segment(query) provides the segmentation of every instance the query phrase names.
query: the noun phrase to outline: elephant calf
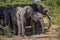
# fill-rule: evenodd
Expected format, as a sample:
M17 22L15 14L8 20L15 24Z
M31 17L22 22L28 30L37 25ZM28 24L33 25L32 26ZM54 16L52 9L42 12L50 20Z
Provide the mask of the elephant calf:
M35 30L34 28L35 34L45 33L44 32L44 25L42 15L40 13L36 12L32 17L33 23L32 25L34 25Z

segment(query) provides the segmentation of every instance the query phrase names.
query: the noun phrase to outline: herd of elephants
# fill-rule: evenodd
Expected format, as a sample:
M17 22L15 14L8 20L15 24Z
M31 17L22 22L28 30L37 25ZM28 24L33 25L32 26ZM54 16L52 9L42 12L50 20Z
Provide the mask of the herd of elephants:
M49 12L46 8L46 7L41 6L43 5L33 4L18 4L11 6L12 5L0 6L0 24L5 27L7 26L11 28L12 31L13 29L13 34L18 35L26 35L37 34L44 33L44 22L42 16L42 15L46 15L47 16L49 21L49 25L48 30L50 27L50 16Z

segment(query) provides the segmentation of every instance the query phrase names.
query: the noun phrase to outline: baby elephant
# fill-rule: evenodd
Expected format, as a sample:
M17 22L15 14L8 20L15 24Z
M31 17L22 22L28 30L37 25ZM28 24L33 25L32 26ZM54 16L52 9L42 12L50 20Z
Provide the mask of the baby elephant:
M44 25L42 15L40 13L36 12L32 17L33 22L32 23L33 27L34 25L34 34L37 34L44 33Z

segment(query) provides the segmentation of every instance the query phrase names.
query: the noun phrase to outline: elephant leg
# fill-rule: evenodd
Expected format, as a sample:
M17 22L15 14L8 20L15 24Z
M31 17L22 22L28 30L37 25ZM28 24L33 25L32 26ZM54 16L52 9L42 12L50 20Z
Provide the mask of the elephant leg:
M21 29L21 23L20 14L17 13L17 19L18 31L18 35L21 35L22 31L21 33L22 30Z
M16 35L18 31L16 30L18 29L16 20L14 16L14 15L11 14L11 21L13 30L13 34ZM14 21L14 19L15 19L15 20Z
M21 15L21 23L22 31L22 35L23 37L25 33L24 24L24 17L25 16Z
M16 27L14 23L13 26L13 34L16 35L17 34L16 31Z
M18 24L17 23L18 27L18 35L21 35L22 31L21 33L22 29L21 31L21 21L18 20L17 22Z
M44 33L44 25L42 16L38 11L35 15L36 24L35 22L36 26L35 27L36 30L36 33L41 34L39 33Z
M44 22L42 16L40 19L40 22L42 26L42 33L44 33Z
M36 34L36 29L35 28L36 24L35 26L35 22L32 18L31 21L31 25L33 30L33 34Z

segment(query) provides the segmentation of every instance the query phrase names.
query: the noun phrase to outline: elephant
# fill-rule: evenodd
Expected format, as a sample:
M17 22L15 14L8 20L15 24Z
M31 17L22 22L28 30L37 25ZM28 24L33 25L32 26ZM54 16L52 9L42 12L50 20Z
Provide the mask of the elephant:
M34 10L29 6L21 7L16 6L18 7L14 7L11 13L11 17L14 30L14 34L17 34L18 32L18 35L24 35L25 31L25 27L27 26L26 23L28 21L25 21L29 18L30 18L33 13L34 12L30 12Z
M43 21L44 23L43 19L42 14L41 14L38 12L37 12L31 17L32 19L32 24L34 28L34 32L32 33L37 34L45 33L44 32L44 25Z
M33 8L31 9L31 7L30 6L28 7L28 6L25 6L25 8L27 9L27 12L25 16L25 18L27 22L26 22L26 26L31 26L33 28L31 29L33 33L32 34L36 34L39 33L40 34L40 33L44 33L44 25L43 25L43 19L41 13L38 12L34 12ZM28 17L27 19L26 17ZM39 31L37 31L39 29ZM30 8L29 8L30 7ZM28 8L28 9L27 8ZM30 15L30 16L29 15Z
M47 8L40 5L39 7L38 5L39 12L44 15L48 17L48 22L49 20L48 25L48 29L49 29L51 24L50 21L51 21L50 14Z

